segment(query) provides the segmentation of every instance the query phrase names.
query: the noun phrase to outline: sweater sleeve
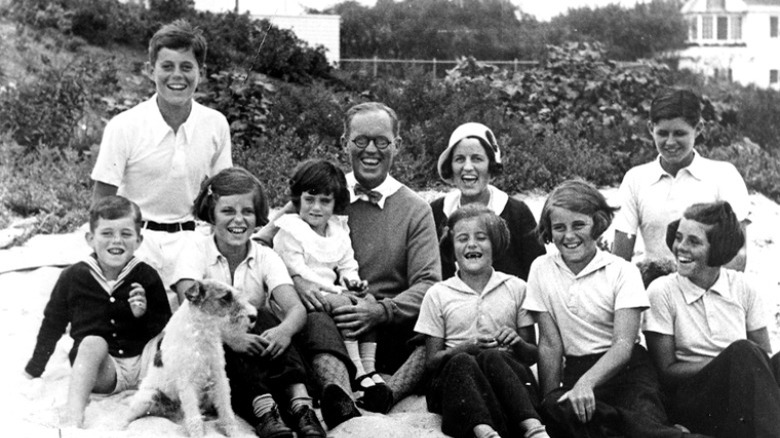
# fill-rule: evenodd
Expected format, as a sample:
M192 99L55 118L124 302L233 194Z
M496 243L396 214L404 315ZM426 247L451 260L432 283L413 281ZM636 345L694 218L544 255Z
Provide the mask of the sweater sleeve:
M407 253L407 270L409 287L391 299L381 300L389 317L389 322L402 324L414 322L418 317L422 301L425 294L430 287L441 280L441 267L438 243L435 226L431 210L427 204L422 204L422 208L417 209L417 213L409 212L414 215L410 220L406 243Z
M148 339L151 339L162 331L170 318L172 314L166 291L158 273L152 267L147 265L146 267L147 273L143 276L148 279L143 286L146 294L147 304L147 311L143 317L146 324Z
M40 377L43 373L47 363L54 351L57 343L62 336L69 322L68 302L68 273L71 271L67 269L61 273L52 291L49 301L46 306L44 312L44 317L37 338L36 344L32 356L24 370L33 377Z

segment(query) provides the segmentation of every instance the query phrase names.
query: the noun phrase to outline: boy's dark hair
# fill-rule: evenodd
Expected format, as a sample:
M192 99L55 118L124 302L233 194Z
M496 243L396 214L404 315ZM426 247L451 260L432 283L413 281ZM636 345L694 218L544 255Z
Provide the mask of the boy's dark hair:
M256 218L256 226L262 226L268 223L269 208L262 184L256 177L246 170L240 167L233 167L224 169L202 183L200 191L194 202L193 213L199 220L214 224L214 211L217 201L220 197L253 193L253 205Z
M700 98L696 94L689 90L683 89L672 89L665 92L653 99L650 111L650 120L653 124L657 123L661 120L669 120L677 118L681 118L693 127L697 126L701 119L701 109Z
M510 243L510 233L505 221L489 208L480 204L469 204L455 210L449 217L447 223L448 231L451 242L454 246L455 238L453 234L454 226L460 221L472 218L478 218L482 220L485 225L492 249L494 261L508 250Z
M591 184L583 180L574 179L565 181L555 188L546 200L542 210L536 232L541 242L547 244L552 242L551 210L554 206L589 216L594 220L591 237L596 240L610 225L615 213L619 208L610 206L603 195Z
M645 288L647 288L657 278L667 275L676 271L676 265L671 259L654 259L650 260L643 260L637 263L637 267L639 268Z
M312 159L303 162L296 168L292 177L289 182L292 201L297 210L300 210L300 198L303 193L320 194L327 195L332 194L334 198L334 214L341 214L349 203L349 193L344 172L336 165L326 160L318 159Z
M377 102L367 102L355 105L348 109L344 118L344 130L343 137L349 140L352 119L359 113L366 113L376 111L382 111L386 113L390 116L392 124L393 136L398 137L400 130L400 122L396 113L394 110L383 103Z
M745 238L739 220L728 202L724 201L709 203L698 203L690 206L683 212L683 218L711 226L705 233L710 245L710 251L708 256L707 265L711 267L723 266L733 259L745 243ZM668 225L666 235L666 244L671 251L676 239L676 234L681 220L677 219Z
M136 232L140 233L142 222L142 217L140 209L137 204L122 196L114 195L110 195L100 199L91 206L89 213L89 221L90 231L94 232L97 226L99 219L112 220L128 217L132 218L135 225Z
M483 148L488 159L488 172L491 177L495 177L501 174L503 170L503 164L497 162L495 153L492 147L486 143L483 139L476 137L465 137L468 138L472 138L477 140ZM451 152L447 156L444 161L441 170L441 175L442 179L447 180L453 178L452 162L455 149L454 147Z
M193 26L187 21L183 19L179 19L161 27L150 39L148 51L150 64L155 65L159 51L163 48L175 50L185 50L192 49L197 62L200 68L204 68L207 51L207 43L202 31L198 28Z

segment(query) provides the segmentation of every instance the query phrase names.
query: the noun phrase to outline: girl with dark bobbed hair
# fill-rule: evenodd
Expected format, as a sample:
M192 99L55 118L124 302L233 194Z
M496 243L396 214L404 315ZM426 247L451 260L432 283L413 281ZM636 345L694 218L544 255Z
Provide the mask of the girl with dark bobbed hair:
M657 159L630 169L625 175L620 187L620 209L615 219L615 233L613 253L629 261L633 257L637 233L641 234L644 245L644 258L648 261L673 260L672 254L663 242L667 224L680 217L684 209L694 203L722 201L730 202L739 220L748 223L749 201L746 186L740 174L731 163L713 160L700 156L694 148L696 140L702 132L700 97L691 91L683 89L671 89L657 96L651 104L648 128L658 153ZM738 252L729 267L744 271L746 260L745 252Z
M670 401L669 408L672 420L694 432L716 437L769 438L780 434L780 388L778 384L780 357L776 355L770 359L771 348L767 328L766 315L760 292L744 273L724 268L743 246L745 238L738 219L728 202L693 204L687 208L680 219L673 221L667 228L666 243L676 259L677 272L657 279L648 288L651 306L646 315L643 327L649 350L659 372L664 389Z

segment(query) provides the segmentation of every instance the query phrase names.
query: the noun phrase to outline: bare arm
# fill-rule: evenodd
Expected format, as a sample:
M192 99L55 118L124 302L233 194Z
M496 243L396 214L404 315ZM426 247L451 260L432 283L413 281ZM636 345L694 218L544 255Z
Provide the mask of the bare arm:
M636 235L624 233L624 232L615 230L615 233L612 251L613 254L626 260L631 261L633 256L636 240Z
M551 315L547 312L540 312L538 320L540 331L540 338L538 350L539 359L538 368L540 383L543 395L546 395L553 390L559 388L562 381L562 368L563 346L559 331Z
M562 396L558 401L562 402L568 399L571 403L574 411L582 423L590 421L595 411L595 398L594 389L616 375L620 370L630 359L634 346L639 328L641 309L635 308L615 310L612 344L605 354L576 382L573 388Z
M99 181L95 181L93 188L93 197L92 202L93 204L104 197L108 196L117 195L118 187L113 185L107 184Z
M709 363L709 359L694 363L678 361L675 356L675 343L674 336L647 331L646 330L645 335L649 352L660 375L661 381L665 384L671 386L675 386L698 373L702 369Z
M771 344L767 328L765 327L763 328L747 332L747 339L757 344L761 348L768 354L771 355L772 353Z

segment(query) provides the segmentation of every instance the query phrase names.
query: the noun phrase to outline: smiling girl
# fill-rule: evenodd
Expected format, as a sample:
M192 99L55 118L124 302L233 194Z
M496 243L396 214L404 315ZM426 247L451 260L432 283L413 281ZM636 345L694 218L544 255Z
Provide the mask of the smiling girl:
M346 217L336 215L342 212L350 200L344 173L334 164L325 160L307 160L297 167L290 181L291 202L297 210L297 214L286 214L276 219L274 224L280 229L273 239L273 247L285 263L291 276L298 276L317 285L320 291L319 299L327 313L338 307L354 304L351 297L356 296L373 301L373 296L367 293L368 283L360 279L358 273L358 264L354 256ZM345 331L342 335L347 352L356 369L355 388L363 391L366 398L385 406L392 402L392 392L375 368L375 360L377 347L375 333L371 332L356 338Z
M493 260L503 254L509 243L509 231L503 220L485 206L470 205L457 210L450 216L448 224L459 269L456 276L432 286L425 295L415 330L426 337L427 371L433 375L426 394L429 410L442 414L442 431L450 436L483 438L502 436L518 436L540 438L548 437L537 413L539 402L538 386L528 367L537 361L533 320L521 307L525 294L526 284L522 279L493 270Z
M554 244L559 253L541 256L532 265L528 283L528 292L523 307L534 313L540 328L539 355L539 375L543 398L544 420L552 437L594 437L615 436L638 437L679 437L683 432L667 424L667 417L662 405L656 375L646 351L639 343L640 314L650 305L638 269L628 262L598 249L597 238L609 227L615 208L609 206L601 193L585 181L572 180L563 183L550 194L543 207L538 229L540 240Z
M673 420L693 430L720 438L732 437L761 438L777 437L780 429L780 389L777 384L780 371L780 356L769 358L771 350L767 327L767 316L760 291L746 275L723 267L743 245L744 239L738 219L727 202L691 205L681 218L671 223L667 231L666 242L676 259L678 272L658 279L648 287L651 305L644 322L644 330L649 350L656 364L670 400Z
M524 202L514 198L491 184L494 179L502 173L501 152L496 138L491 129L480 123L471 122L460 125L452 132L447 147L440 155L438 161L438 170L441 180L456 187L444 196L433 201L431 207L437 227L437 234L441 242L440 248L443 280L452 277L456 271L455 259L446 229L448 218L457 208L471 204L487 206L507 222L510 232L509 247L503 256L494 260L494 269L526 280L531 263L537 257L545 253L545 249L534 236L536 221L530 210Z
M741 176L731 163L707 159L699 155L694 148L695 141L702 131L700 98L689 90L672 90L655 98L651 105L648 128L658 153L657 160L632 168L626 173L619 190L621 206L615 220L615 235L613 253L629 261L633 258L637 229L644 243L646 260L673 260L672 254L663 242L667 224L680 217L684 209L693 203L702 202L729 201L745 227L748 223L749 202L746 186ZM746 259L744 248L729 265L735 269L744 270Z
M268 206L261 183L245 169L234 167L222 171L204 182L193 207L196 218L212 224L213 234L190 240L181 253L174 274L175 288L182 300L182 293L190 287L194 281L206 278L218 280L233 286L258 310L257 322L250 333L231 333L225 341L225 367L230 380L232 404L236 412L253 425L257 434L262 437L293 438L293 431L284 424L272 394L284 394L288 403L288 422L300 437L325 437L325 433L314 412L311 399L305 386L306 372L297 350L291 347L292 337L304 328L306 312L293 287L292 282L282 261L271 249L256 244L249 238L258 226L267 223ZM270 309L272 303L279 311L281 322Z

